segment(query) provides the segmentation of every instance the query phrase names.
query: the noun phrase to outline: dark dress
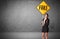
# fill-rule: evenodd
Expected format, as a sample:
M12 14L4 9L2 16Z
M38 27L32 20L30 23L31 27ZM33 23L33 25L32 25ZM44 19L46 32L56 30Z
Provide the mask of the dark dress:
M45 22L44 26L42 26L42 32L48 32L49 30L49 26L48 28L49 23L49 19L48 18ZM44 20L44 19L43 18L43 20Z

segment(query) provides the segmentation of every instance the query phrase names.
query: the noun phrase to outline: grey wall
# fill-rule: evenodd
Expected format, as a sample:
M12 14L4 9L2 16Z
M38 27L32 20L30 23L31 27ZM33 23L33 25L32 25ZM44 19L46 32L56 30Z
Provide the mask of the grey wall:
M0 18L1 16L0 21L0 32L23 32L21 31L30 32L40 32L42 28L40 23L43 17L41 13L36 9L36 6L40 3L41 3L42 0L33 0L35 1L29 0L25 0L27 1L21 0L7 0L5 1L0 1ZM60 25L59 27L60 23L60 4L59 6L60 1L58 0L44 0L46 1L49 6L50 4L51 9L47 12L49 15L50 22L49 27L49 31L58 32L60 32L60 29L59 31Z

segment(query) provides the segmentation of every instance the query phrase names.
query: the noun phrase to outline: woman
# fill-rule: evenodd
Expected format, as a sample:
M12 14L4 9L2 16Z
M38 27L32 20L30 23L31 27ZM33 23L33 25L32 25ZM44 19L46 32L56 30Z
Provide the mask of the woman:
M48 14L45 14L43 19L41 23L42 27L42 39L44 39L45 36L46 38L47 39L48 39L48 35L49 27L48 29L49 21Z

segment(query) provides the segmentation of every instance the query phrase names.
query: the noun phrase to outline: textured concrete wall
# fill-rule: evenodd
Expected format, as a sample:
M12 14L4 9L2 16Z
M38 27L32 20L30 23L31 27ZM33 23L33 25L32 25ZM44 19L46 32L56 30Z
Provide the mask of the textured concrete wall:
M34 1L30 0L25 0L27 1L21 0L6 0L4 1L0 1L0 18L1 16L0 21L0 32L20 32L24 31L31 32L40 32L42 28L40 23L43 17L40 12L36 9L36 7L40 2L41 4L41 0L32 0ZM50 22L49 27L49 31L58 32L60 31L59 28L60 28L59 24L60 26L60 16L59 18L60 14L60 4L59 6L60 1L59 0L55 1L57 0L45 0L48 4L49 6L50 4L51 9L47 12L49 15Z

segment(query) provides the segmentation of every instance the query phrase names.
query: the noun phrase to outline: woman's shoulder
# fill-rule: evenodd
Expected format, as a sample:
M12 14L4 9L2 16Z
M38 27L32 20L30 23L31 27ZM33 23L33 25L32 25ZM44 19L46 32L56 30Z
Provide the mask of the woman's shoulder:
M50 21L49 17L48 19L48 23Z
M49 17L48 20L50 20Z

